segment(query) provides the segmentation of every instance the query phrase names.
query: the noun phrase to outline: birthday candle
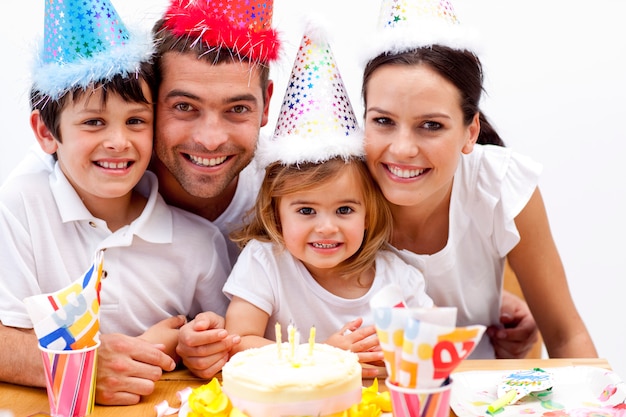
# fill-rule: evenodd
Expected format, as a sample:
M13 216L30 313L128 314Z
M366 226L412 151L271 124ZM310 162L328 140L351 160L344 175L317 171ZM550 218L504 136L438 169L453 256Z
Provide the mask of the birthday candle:
M275 336L278 354L278 359L281 359L281 352L282 336L281 327L280 323L277 322L275 326Z
M288 339L290 350L290 360L294 361L293 360L295 355L295 334L296 330L295 328L292 324L288 324Z
M313 355L315 340L315 335L316 331L314 326L313 325L310 329L309 342L309 356L311 356Z
M294 349L294 353L292 357L292 366L294 366L298 367L300 364L297 353L297 348L300 344L300 332L296 330L295 334Z

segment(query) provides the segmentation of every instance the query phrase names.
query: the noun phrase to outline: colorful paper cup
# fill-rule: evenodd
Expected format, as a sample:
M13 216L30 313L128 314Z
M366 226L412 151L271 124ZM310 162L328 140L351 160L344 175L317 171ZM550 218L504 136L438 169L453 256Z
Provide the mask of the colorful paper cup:
M97 349L101 343L94 346L76 350L52 350L39 346L41 351L46 379L46 385L50 408L50 415L54 417L83 417L88 415L93 411L95 398L96 378Z
M390 393L393 417L448 417L450 413L450 396L452 385L452 379L447 379L443 385L439 387L422 389L418 388L408 388L397 386L387 378L386 385Z

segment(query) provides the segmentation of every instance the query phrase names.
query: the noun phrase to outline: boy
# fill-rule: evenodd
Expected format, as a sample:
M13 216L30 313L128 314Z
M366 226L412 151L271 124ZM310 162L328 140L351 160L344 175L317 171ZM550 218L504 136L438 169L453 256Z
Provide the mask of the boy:
M35 69L31 102L31 126L41 148L56 159L54 170L16 177L5 183L0 191L0 229L5 237L0 244L3 259L0 268L0 320L3 334L0 358L0 379L19 384L45 386L35 333L22 301L27 296L59 290L81 276L90 264L95 251L105 249L100 312L101 345L99 355L96 402L107 404L131 404L151 392L162 371L175 368L178 328L197 313L208 310L224 315L227 301L220 291L230 268L224 239L218 229L206 220L182 210L167 206L159 194L156 176L146 170L152 154L154 81L151 64L152 44L128 33L112 6L106 1L95 1L106 13L90 15L83 3L46 3L46 32L41 64ZM136 368L132 385L110 389L106 382L132 364ZM64 34L68 29L75 32L70 37ZM85 29L84 20L93 25Z

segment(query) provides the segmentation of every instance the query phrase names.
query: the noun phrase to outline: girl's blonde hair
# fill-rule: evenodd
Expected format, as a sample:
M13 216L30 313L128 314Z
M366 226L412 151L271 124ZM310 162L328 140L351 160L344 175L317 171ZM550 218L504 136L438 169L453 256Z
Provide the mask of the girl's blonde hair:
M392 225L391 211L385 198L375 182L362 158L354 157L347 160L336 158L320 163L305 163L297 165L284 165L279 162L273 163L266 168L265 176L254 209L249 212L250 221L241 229L231 234L231 239L241 247L252 239L279 244L284 248L284 243L278 209L282 197L295 193L315 189L334 179L344 170L349 170L355 177L361 188L366 212L366 229L363 241L359 250L339 266L341 275L359 275L374 264L376 254L390 238Z

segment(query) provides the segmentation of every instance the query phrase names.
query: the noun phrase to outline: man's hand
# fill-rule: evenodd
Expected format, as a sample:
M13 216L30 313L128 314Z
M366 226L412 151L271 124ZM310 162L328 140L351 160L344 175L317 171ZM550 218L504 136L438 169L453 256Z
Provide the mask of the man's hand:
M46 387L45 375L41 358L41 354L38 348L38 341L33 329L27 329L7 327L0 323L0 381L23 385L31 386Z
M502 305L500 317L501 326L489 326L486 331L494 347L496 358L503 359L513 358L520 359L525 357L538 339L538 331L537 326L526 302L508 291L504 291L502 297Z
M239 343L242 339L237 335L229 335L224 328L224 318L212 312L204 312L199 314L191 321L180 329L178 343L176 351L181 358L184 364L192 373L201 378L208 379L220 371L229 358L229 352L233 346Z
M163 371L172 371L176 365L173 359L163 352L164 346L153 344L138 337L132 337L120 334L104 334L100 336L101 344L98 350L98 361L96 389L96 402L105 405L129 405L138 403L142 396L151 394L155 387L155 382L159 380Z

